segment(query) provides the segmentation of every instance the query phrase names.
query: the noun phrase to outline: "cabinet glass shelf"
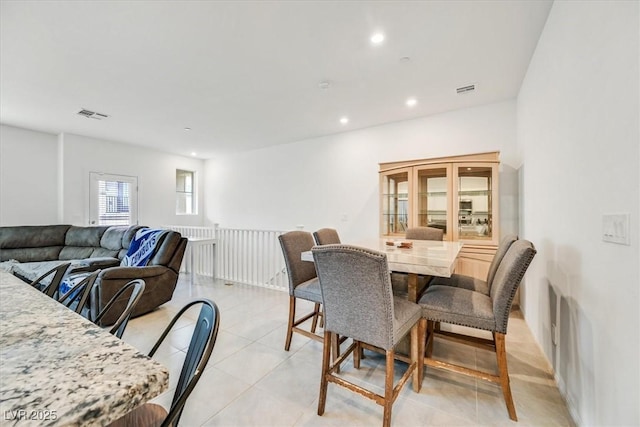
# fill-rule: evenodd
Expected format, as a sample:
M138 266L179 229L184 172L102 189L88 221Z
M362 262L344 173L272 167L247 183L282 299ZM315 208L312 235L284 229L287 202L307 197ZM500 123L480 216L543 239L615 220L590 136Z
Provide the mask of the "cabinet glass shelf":
M417 214L420 215L437 215L446 216L448 212L444 211L433 211L427 210L429 211L422 211Z
M457 193L461 196L486 196L492 192L489 190L474 190L470 191L466 190L468 191L460 191Z
M447 192L445 191L439 191L437 192L419 192L418 195L419 196L425 197L430 196L440 196L445 197L447 196Z

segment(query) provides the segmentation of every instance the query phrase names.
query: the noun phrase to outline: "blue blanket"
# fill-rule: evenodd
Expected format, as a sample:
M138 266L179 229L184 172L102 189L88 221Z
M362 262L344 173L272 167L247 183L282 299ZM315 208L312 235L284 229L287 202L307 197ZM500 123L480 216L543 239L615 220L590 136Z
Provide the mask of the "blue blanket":
M123 266L145 266L147 264L154 253L162 235L168 232L168 230L162 229L157 229L143 228L138 230L130 245L127 253L123 258L121 264Z
M158 229L142 228L135 235L130 245L127 253L122 259L121 266L145 266L155 252L158 243L161 236L169 230ZM64 278L59 286L59 297L65 294L82 280L91 273L83 273L74 275L70 277L68 276ZM80 289L68 297L75 299L79 298Z
M58 298L60 298L66 294L75 286L81 281L85 279L90 273L84 273L82 274L77 274L70 277L65 277L61 282L58 288ZM62 302L66 302L72 300L70 299L76 300L80 299L80 294L83 289L77 289L73 294L66 297Z

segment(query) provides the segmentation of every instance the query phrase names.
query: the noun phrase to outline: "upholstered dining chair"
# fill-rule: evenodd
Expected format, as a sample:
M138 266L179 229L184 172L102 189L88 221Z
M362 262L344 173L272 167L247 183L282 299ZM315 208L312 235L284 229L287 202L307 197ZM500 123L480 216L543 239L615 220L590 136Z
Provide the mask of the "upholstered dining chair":
M419 393L422 379L422 362L425 322L421 317L421 307L407 300L393 296L386 257L383 253L348 245L325 245L313 247L312 251L317 271L324 303L325 323L323 349L322 373L318 406L318 415L323 415L326 403L328 383L333 383L362 395L384 407L383 426L390 426L393 403L409 378L413 373L413 389ZM383 396L336 375L340 366L349 355L353 353L354 367L360 368L361 348L373 346L386 354L386 374ZM409 332L411 336L411 357L408 368L394 387L394 359L396 346ZM351 338L354 342L330 364L335 334Z
M315 242L319 245L333 244L337 244L341 243L337 230L330 228L323 228L314 232L313 235Z
M56 296L60 285L71 264L69 261L65 263L62 263L54 267L37 278L30 283L33 287L42 291L42 292L50 297L54 297Z
M405 238L415 240L429 240L442 241L444 233L442 229L431 227L413 227L406 230Z
M168 335L187 310L196 305L200 305L200 310L175 390L169 411L157 404L151 403L145 403L123 417L111 423L108 427L159 427L178 426L187 400L197 384L211 356L217 337L220 319L220 313L218 307L212 300L202 298L192 301L183 307L173 318L163 332L150 352L148 357L153 357Z
M309 251L315 244L312 234L304 231L295 230L278 236L283 253L287 272L289 287L289 313L284 350L289 351L293 333L295 332L312 339L322 342L322 337L316 334L317 321L322 315L321 309L322 297L314 263L300 259L302 252ZM296 318L296 305L298 299L309 301L315 305L313 311ZM299 326L311 318L310 330L303 329Z
M434 277L430 284L435 285L451 286L480 292L488 295L497 270L500 263L511 246L518 239L518 235L510 234L502 238L499 244L495 254L489 267L487 276L485 280L478 279L473 277L454 273L449 278L439 277Z
M495 383L500 384L510 419L518 421L510 387L505 340L510 311L515 293L536 252L532 243L526 240L517 240L511 244L498 267L488 295L482 292L450 286L434 285L429 287L419 302L423 309L423 315L427 320L427 341L424 361L425 365L452 371ZM434 359L432 355L435 336L490 350L496 353L497 374L477 370ZM456 332L435 330L434 326L437 322L453 324L491 332L492 339L473 337Z
M101 312L92 320L95 324L100 325L103 318L107 315L113 316L113 312L118 315L117 319L110 328L109 332L119 338L121 338L127 325L133 311L136 305L140 300L145 288L145 282L141 279L134 279L120 289L105 306Z
M406 239L417 240L424 240L443 241L443 230L431 227L414 227L412 228L408 228L405 235ZM406 296L408 291L408 276L406 273L392 272L391 274L392 286L393 290L396 295ZM418 276L417 293L418 299L424 293L432 278L423 276Z

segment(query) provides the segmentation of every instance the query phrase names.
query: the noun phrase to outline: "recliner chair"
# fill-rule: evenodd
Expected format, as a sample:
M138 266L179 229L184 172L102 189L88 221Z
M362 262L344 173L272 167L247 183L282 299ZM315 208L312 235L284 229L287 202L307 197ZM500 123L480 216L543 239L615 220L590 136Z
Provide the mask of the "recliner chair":
M146 286L141 299L133 311L132 317L136 317L149 312L171 299L177 283L180 267L187 244L187 239L182 237L178 232L169 231L161 237L155 253L146 266L129 267L125 266L117 266L102 269L91 291L88 307L89 311L88 315L90 319L94 319L104 308L111 298L123 287L129 282L135 279L141 279L145 282ZM112 324L116 320L116 316L106 315L101 321L101 326ZM126 306L126 300L115 303L114 311L119 311L118 304Z

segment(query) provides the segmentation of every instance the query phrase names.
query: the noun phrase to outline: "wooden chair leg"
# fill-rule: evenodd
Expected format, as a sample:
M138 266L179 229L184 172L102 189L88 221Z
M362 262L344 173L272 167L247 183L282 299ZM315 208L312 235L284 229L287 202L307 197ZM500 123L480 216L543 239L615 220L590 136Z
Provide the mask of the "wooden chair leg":
M293 325L295 317L296 302L296 298L290 295L289 302L289 317L288 322L287 333L285 343L285 351L289 351L292 338L293 330Z
M391 419L393 400L394 387L393 383L394 379L394 349L386 350L386 366L385 387L384 404L383 423L383 427L390 427L391 423Z
M432 356L433 349L434 335L434 322L430 320L427 321L426 344L425 355L428 359Z
M360 365L361 359L362 349L360 341L356 341L356 346L353 354L353 358L354 368L356 369L360 369Z
M508 371L506 350L505 343L505 335L500 333L494 333L494 339L496 347L497 366L499 371L500 383L510 419L517 422L517 416L511 392Z
M422 386L424 370L424 355L426 328L426 318L421 318L417 325L414 325L411 332L411 360L416 363L416 369L414 370L412 382L414 392L420 392Z
M328 374L331 354L332 336L333 334L327 331L324 332L323 348L322 369L318 407L317 413L321 416L325 410L328 382L327 378Z
M318 319L320 311L320 305L319 303L315 303L314 306L314 314L311 327L311 332L314 333L315 333L318 322Z
M340 356L340 337L338 334L332 333L331 336L331 355L332 359L331 359L334 363ZM335 371L336 373L340 373L340 366L338 366Z

